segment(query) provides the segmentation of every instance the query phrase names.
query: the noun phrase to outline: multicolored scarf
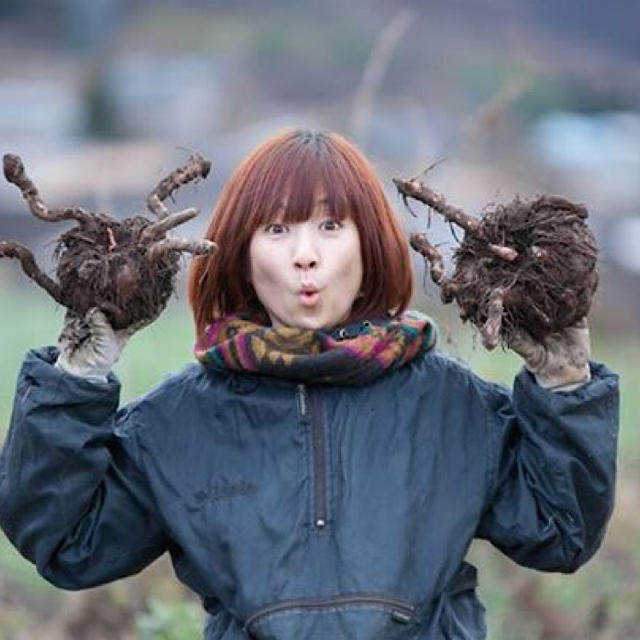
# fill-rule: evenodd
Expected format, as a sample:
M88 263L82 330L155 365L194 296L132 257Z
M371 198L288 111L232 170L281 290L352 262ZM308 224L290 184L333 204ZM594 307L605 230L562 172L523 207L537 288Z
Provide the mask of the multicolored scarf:
M356 323L330 331L312 330L281 326L275 327L259 325L240 315L225 316L207 328L205 344L196 345L195 353L198 360L220 372L238 371L259 373L309 383L357 386L364 385L386 372L397 369L411 360L419 353L432 348L436 340L436 327L431 319L417 311L409 310L395 320L387 318Z

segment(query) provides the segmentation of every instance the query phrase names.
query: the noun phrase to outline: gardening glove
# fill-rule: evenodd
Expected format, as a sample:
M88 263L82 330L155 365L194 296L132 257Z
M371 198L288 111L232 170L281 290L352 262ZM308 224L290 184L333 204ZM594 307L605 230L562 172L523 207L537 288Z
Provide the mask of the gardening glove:
M590 380L591 376L588 362L590 351L589 331L585 317L574 325L548 336L541 341L535 340L529 333L522 329L517 329L507 341L508 346L522 357L525 362L525 366L534 376L538 385L553 391L572 391Z
M97 308L91 308L84 317L70 311L67 312L63 329L58 340L60 354L54 366L68 373L95 382L106 383L108 375L121 353L127 341L134 332L130 329L119 331L114 331L103 312ZM77 347L79 341L78 336L86 336Z

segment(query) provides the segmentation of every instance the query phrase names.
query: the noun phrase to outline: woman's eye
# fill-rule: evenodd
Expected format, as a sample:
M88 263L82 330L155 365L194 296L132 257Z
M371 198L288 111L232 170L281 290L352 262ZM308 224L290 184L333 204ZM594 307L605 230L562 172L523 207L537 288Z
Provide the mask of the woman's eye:
M265 230L268 233L278 235L276 234L281 234L287 231L286 225L279 223L271 223L266 225Z
M341 222L334 218L330 218L323 221L320 225L322 229L329 231L334 231L339 229L343 226Z

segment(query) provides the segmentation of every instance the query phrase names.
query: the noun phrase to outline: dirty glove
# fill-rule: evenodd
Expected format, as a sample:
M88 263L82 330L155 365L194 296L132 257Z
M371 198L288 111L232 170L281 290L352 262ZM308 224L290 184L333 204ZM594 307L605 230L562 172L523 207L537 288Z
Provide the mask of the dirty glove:
M55 366L67 373L96 382L106 382L108 374L119 357L127 341L132 334L132 330L114 331L103 312L97 308L91 308L83 318L72 311L67 312L64 326L58 341L60 353ZM87 337L77 346L79 339L83 334Z
M526 368L533 373L537 383L542 387L555 391L572 391L591 379L588 361L590 353L589 331L586 318L584 318L572 326L548 336L541 341L536 341L526 330L518 329L508 340L508 346L524 359Z

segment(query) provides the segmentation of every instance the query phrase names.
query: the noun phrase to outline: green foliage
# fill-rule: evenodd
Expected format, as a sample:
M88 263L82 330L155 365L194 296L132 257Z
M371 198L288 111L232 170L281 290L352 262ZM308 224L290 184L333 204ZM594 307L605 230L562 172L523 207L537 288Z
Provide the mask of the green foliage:
M201 640L203 631L204 621L202 609L197 603L187 600L180 600L173 602L164 602L151 597L148 606L148 611L136 617L136 628L138 640Z

